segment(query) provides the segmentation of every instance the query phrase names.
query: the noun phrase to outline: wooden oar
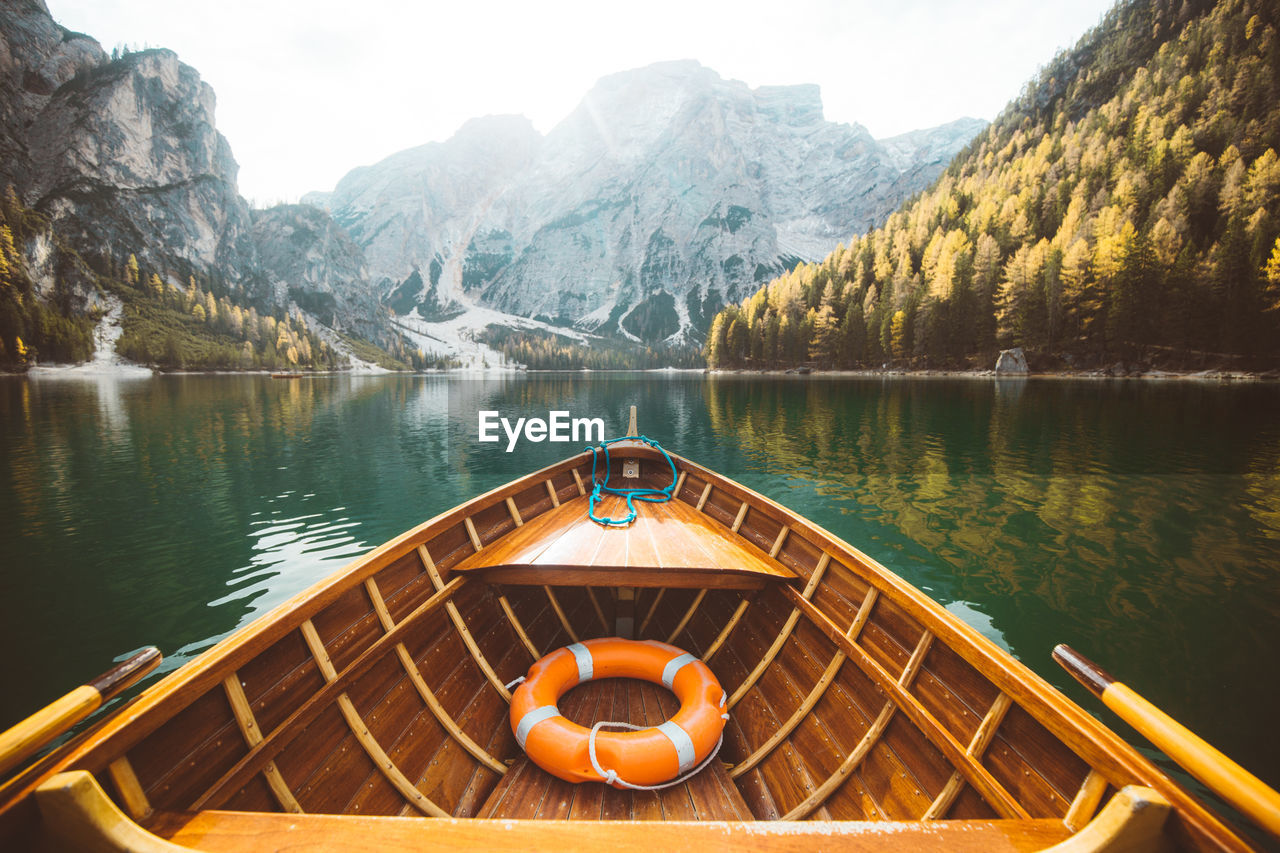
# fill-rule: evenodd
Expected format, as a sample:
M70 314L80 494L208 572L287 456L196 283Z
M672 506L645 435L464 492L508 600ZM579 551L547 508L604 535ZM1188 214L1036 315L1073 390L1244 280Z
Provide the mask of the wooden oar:
M1128 687L1114 678L1091 661L1065 644L1060 644L1052 651L1054 659L1125 721L1186 770L1243 814L1274 836L1280 839L1280 794Z
M91 714L109 700L156 668L161 661L161 653L154 647L148 647L85 685L78 687L14 726L0 734L0 777L25 760L51 741Z

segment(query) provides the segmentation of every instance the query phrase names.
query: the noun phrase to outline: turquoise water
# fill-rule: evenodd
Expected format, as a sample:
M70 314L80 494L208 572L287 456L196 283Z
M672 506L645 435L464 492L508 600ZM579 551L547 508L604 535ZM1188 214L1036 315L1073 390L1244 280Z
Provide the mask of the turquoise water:
M476 441L476 411L544 417L551 408L604 419L609 436L622 433L627 405L640 406L640 430L671 449L733 477L835 532L926 591L1096 714L1101 708L1049 660L1053 644L1068 641L1274 785L1280 785L1280 740L1272 736L1280 702L1274 662L1280 655L1280 386L1185 382L716 376L680 374L544 374L485 381L440 377L340 377L276 380L263 377L201 376L84 380L0 377L0 640L0 727L10 724L140 646L158 644L170 669L366 550L465 499L581 449L579 445L521 442L514 452Z

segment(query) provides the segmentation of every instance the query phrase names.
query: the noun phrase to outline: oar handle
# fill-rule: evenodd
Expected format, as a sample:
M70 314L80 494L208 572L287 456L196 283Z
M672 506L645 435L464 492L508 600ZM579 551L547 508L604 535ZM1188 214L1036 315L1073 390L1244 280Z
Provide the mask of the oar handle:
M148 647L86 684L71 691L7 730L0 734L0 777L32 755L56 737L62 734L87 717L103 704L156 668L163 658L156 647Z
M1053 649L1053 659L1125 721L1192 775L1273 836L1280 838L1280 794L1094 663L1064 643Z

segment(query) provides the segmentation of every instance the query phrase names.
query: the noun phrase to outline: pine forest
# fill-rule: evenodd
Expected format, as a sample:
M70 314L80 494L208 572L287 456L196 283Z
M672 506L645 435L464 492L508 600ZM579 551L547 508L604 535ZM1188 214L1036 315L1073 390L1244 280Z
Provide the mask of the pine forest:
M715 316L705 352L711 367L769 369L805 364L827 368L990 368L998 349L1023 346L1034 368L1085 368L1120 362L1189 368L1213 365L1272 368L1280 357L1280 50L1278 5L1257 0L1226 0L1216 5L1179 0L1120 3L1070 51L1060 54L951 165L934 186L893 213L881 227L855 237L819 263L802 264Z

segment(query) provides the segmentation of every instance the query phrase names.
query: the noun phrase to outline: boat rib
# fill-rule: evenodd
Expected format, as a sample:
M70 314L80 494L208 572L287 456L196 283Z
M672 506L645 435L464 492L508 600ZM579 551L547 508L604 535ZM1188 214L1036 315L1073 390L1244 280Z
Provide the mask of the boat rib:
M122 755L108 765L108 774L123 800L126 811L136 820L144 820L151 816L153 810L147 797L128 758Z
M788 587L783 587L783 591L797 604L809 620L830 638L875 682L890 695L891 699L950 761L965 778L1002 817L1030 819L1030 814L991 774L988 770L968 755L955 739L927 709L862 648L845 637L843 632L812 604Z
M749 771L770 754L775 747L787 738L817 704L833 682L847 656L844 652L837 650L831 661L805 699L788 720L749 756L730 771L731 778L737 778ZM867 619L878 595L878 591L872 586L868 591L859 610L845 634L851 641L855 641Z
M194 811L212 807L243 786L297 738L314 719L333 702L339 692L361 674L393 643L398 641L411 627L446 603L467 583L467 577L452 578L448 584L417 607L390 632L385 633L340 673L307 699L281 723L245 754L189 806Z
M790 637L801 615L799 608L794 608L779 633L766 652L747 677L734 691L728 701L727 706L730 710L747 694L773 662ZM806 585L802 595L808 601L820 583L830 561L830 555L824 552Z
M222 681L228 700L247 745L251 748L257 746L263 739L244 691L238 673L233 673ZM287 812L302 813L303 810L273 762L267 762L263 769L263 774L273 795L281 807Z
M675 627L666 638L666 642L670 644L674 643L679 636L684 630L698 609L707 594L708 590L704 588L698 591L698 592L684 614Z
M511 694L492 667L474 639L456 605L451 601L446 601L445 607L449 617L471 656L488 681L505 701L510 702ZM438 570L425 545L418 545L417 552L437 591L444 590L444 583ZM468 516L465 520L468 532L477 551L481 548L474 526Z
M506 594L497 596L499 604L516 634L535 662L543 656L528 634L525 628L514 611Z
M461 746L483 764L501 774L506 773L506 765L490 754L465 733L443 706L426 682L408 650L401 641L395 644L395 652L405 672L427 707L439 722ZM374 578L370 578L365 581L366 588L384 631L389 633L396 627Z
M340 692L336 700L340 712L357 740L377 768L408 802L424 814L433 817L450 817L448 813L419 791L390 758L371 733L346 692ZM337 673L311 620L305 620L301 627L304 638L326 681L332 683L337 679Z
M993 738L1012 702L1007 694L999 693L982 721L966 749L966 753L976 761L980 762L987 747ZM964 785L964 776L956 770L922 817L925 821L944 817L951 807Z
M703 662L709 663L715 656L731 635L733 631L742 619L751 603L751 599L743 596L733 614L712 643L702 655Z

